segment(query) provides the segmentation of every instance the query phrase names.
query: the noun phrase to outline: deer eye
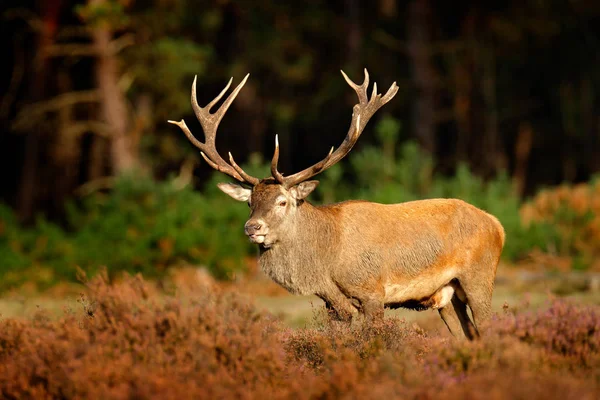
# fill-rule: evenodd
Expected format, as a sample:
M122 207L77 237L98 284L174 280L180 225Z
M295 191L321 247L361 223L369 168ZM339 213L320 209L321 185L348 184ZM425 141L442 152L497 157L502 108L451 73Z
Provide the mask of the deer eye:
M278 205L282 207L285 207L287 205L287 201L286 200L283 200L279 201Z

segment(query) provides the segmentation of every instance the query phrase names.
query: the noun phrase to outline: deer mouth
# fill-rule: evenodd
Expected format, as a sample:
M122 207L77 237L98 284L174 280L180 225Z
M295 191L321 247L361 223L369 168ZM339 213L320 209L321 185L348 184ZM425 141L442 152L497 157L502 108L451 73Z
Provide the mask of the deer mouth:
M265 234L254 234L248 235L249 239L252 243L258 244L261 248L267 249L271 248L273 244L272 240L269 239L271 238L267 238L267 233L263 233Z
M252 243L261 244L263 244L264 243L266 238L266 234L251 234L247 236L249 237L249 238Z

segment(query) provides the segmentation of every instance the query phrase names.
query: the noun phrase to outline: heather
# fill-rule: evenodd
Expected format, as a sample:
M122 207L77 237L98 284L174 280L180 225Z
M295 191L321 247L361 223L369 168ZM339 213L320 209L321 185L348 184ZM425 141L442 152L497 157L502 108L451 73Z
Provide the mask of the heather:
M458 342L441 332L420 329L398 318L390 317L374 325L355 324L348 326L331 322L320 312L302 328L290 329L277 318L256 306L252 299L228 287L200 284L161 288L136 276L112 283L103 273L88 282L78 301L59 318L52 318L42 308L33 319L0 319L0 398L179 398L381 398L387 396L424 399L433 398L509 399L516 398L592 399L600 396L600 307L582 306L562 300L549 300L540 310L506 307L483 328L483 339L475 342Z

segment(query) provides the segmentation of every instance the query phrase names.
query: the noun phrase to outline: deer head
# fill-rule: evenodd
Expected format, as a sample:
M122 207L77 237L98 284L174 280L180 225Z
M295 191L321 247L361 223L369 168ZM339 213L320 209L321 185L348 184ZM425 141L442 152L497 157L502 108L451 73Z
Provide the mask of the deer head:
M351 151L368 122L375 112L394 97L398 90L395 81L384 95L378 94L376 82L373 86L371 97L368 97L369 75L365 68L365 78L361 85L354 84L342 70L343 79L357 92L359 102L354 106L350 127L346 137L340 146L335 151L333 146L330 151L321 161L293 175L285 176L278 170L279 150L278 136L275 137L275 148L271 163L271 177L259 179L248 174L235 162L230 152L228 164L218 153L215 146L215 139L218 126L225 113L248 79L249 73L213 115L209 110L222 98L232 83L232 77L222 92L204 108L198 106L196 94L196 78L193 83L191 98L192 107L203 129L205 136L205 143L198 141L183 121L168 121L180 127L189 140L201 151L201 155L211 167L232 177L241 183L221 183L217 186L224 192L236 200L249 203L251 214L245 225L245 232L251 241L268 248L279 240L281 232L285 232L294 222L294 217L306 198L318 186L318 181L309 179L337 163Z

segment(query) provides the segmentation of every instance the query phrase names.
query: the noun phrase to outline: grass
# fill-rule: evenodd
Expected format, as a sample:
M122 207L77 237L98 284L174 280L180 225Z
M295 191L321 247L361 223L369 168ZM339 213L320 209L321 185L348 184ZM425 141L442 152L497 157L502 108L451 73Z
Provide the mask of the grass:
M315 296L292 296L271 281L262 277L246 279L231 283L218 284L204 271L189 268L180 270L160 285L169 287L168 292L183 287L184 296L193 296L193 292L190 288L185 289L185 285L218 285L251 296L257 307L266 311L282 320L286 325L295 328L304 327L311 323L314 314L323 308L323 301ZM581 304L600 304L600 291L597 287L591 290L581 283L582 277L595 275L577 273L573 279L564 274L540 274L506 267L499 269L493 301L493 312L501 313L505 305L518 306L525 304L533 310L547 305L548 300L556 296ZM41 308L55 318L60 317L66 308L76 308L81 294L86 291L85 285L61 285L43 293L39 293L30 288L6 293L0 298L0 318L32 318ZM420 312L401 309L386 311L386 316L400 318L428 329L444 332L446 328L436 311L431 310Z

